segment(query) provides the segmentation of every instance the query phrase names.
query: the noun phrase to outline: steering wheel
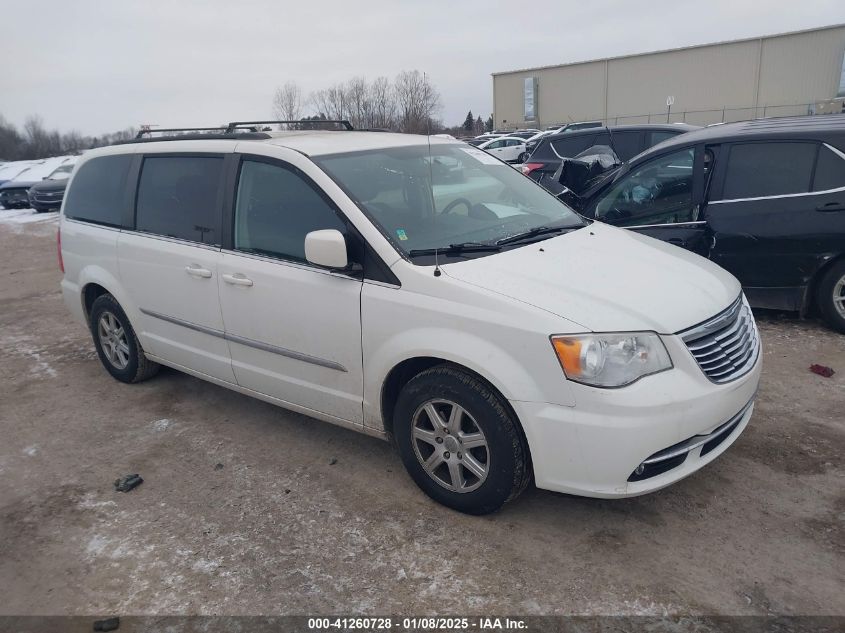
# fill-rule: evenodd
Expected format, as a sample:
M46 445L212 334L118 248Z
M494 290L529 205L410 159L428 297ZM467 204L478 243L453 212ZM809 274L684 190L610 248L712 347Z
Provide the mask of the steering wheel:
M473 205L470 201L465 198L456 198L445 207L441 213L441 215L445 215L449 214L459 205L463 204L467 209L468 214L471 210Z

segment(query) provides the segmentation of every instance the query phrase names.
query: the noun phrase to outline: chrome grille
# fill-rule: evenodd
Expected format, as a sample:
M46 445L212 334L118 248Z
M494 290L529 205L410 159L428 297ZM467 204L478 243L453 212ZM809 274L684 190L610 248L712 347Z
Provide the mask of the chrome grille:
M744 296L741 296L726 310L701 324L680 333L681 337L703 372L714 383L725 383L736 379L750 371L758 358L760 346L759 336L753 316Z

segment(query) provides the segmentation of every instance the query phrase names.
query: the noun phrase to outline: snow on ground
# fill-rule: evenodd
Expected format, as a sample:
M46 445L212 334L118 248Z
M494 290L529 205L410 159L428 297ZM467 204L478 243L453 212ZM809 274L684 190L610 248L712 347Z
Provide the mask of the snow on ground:
M7 226L13 231L18 232L22 232L26 226L31 225L38 228L52 228L56 223L58 219L58 212L50 212L38 213L33 209L29 208L25 209L5 209L0 206L0 226Z

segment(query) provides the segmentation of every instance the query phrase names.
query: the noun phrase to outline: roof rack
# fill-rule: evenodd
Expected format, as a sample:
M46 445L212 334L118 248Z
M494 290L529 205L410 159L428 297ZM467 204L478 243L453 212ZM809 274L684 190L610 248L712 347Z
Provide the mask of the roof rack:
M355 129L348 120L328 120L317 119L313 120L273 120L251 121L242 121L230 122L225 129L225 133L234 133L237 128L248 126L253 127L253 131L260 131L254 126L277 124L300 125L309 128L319 125L328 124L335 124L343 126L344 129L350 131Z
M135 137L136 139L140 139L147 135L151 135L154 133L195 132L193 133L208 132L226 133L227 128L223 126L218 126L216 127L197 127L175 128L143 128L139 130Z

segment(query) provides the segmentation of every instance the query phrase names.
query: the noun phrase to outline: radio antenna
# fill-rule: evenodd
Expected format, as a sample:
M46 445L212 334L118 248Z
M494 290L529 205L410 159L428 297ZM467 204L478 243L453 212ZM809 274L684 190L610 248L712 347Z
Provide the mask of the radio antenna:
M426 113L426 134L428 150L428 163L430 179L428 189L431 196L431 201L432 219L436 221L436 203L433 191L433 159L431 151L431 117ZM434 276L438 278L442 274L439 266L438 247L435 247L435 263ZM428 86L426 73L424 71L423 77L424 103L428 105Z

